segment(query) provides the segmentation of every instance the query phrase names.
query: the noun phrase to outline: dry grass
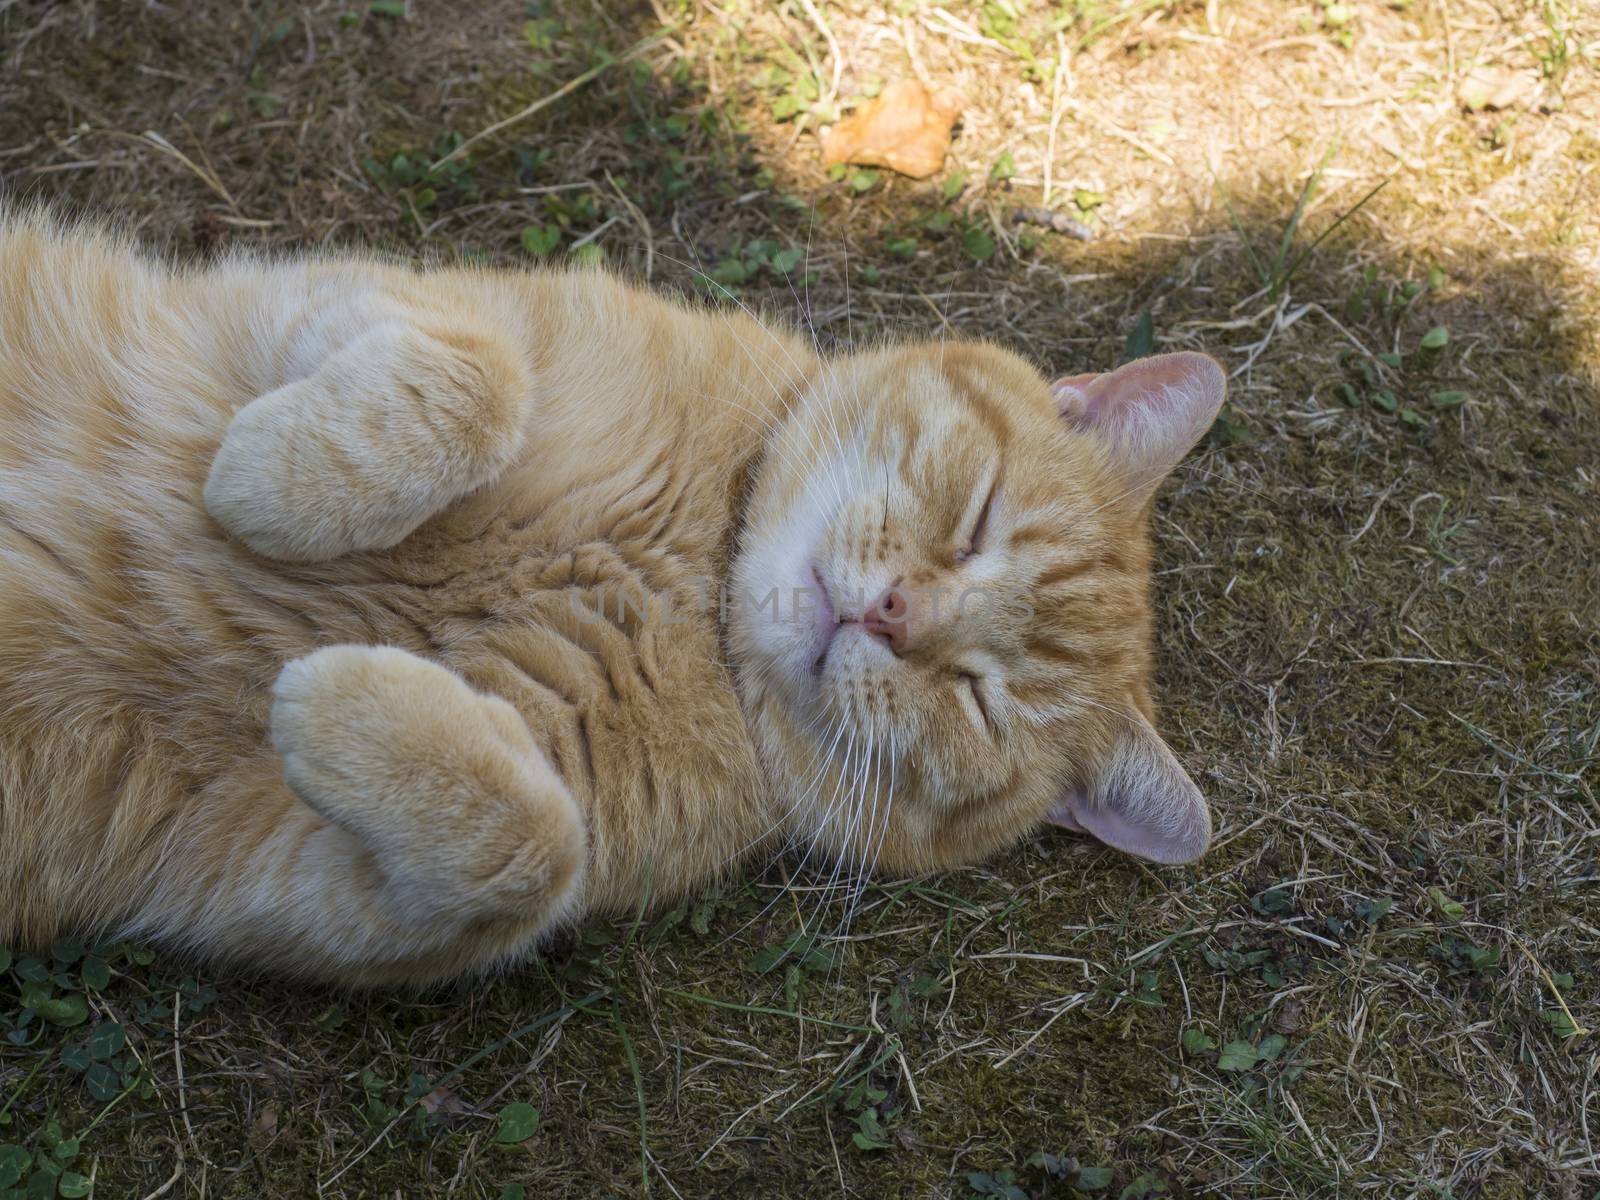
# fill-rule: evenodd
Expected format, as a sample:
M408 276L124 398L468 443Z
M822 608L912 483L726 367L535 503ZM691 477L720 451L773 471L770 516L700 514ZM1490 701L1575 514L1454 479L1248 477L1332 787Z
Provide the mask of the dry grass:
M1320 3L1145 3L1007 4L702 2L644 10L583 0L457 5L415 0L405 17L327 4L0 2L0 185L86 207L184 255L228 246L387 246L405 255L527 261L521 231L548 223L661 286L694 289L700 267L728 282L778 249L804 253L789 277L767 266L739 284L743 300L807 322L830 344L948 332L993 337L1064 371L1110 366L1143 312L1160 347L1204 347L1233 372L1232 412L1159 505L1163 723L1215 801L1220 838L1198 869L1157 872L1069 838L1043 835L987 868L917 884L877 882L829 960L757 970L826 899L778 866L684 911L592 926L513 977L422 997L347 997L121 959L108 986L90 987L66 964L61 985L128 1030L131 1088L102 1103L60 1053L92 1025L27 1033L0 1051L0 1144L82 1137L75 1164L104 1196L459 1196L744 1195L970 1196L974 1185L1072 1195L1028 1156L1041 1150L1114 1171L1110 1195L1590 1197L1600 1185L1600 1040L1566 1033L1600 1026L1600 811L1593 780L1600 725L1600 172L1600 15L1590 0L1353 2L1346 25ZM774 122L775 65L843 104L908 72L961 85L972 99L944 176L931 181L827 179L809 120ZM412 181L395 154L424 162L477 133L662 28L672 31L531 117L473 145L454 171ZM1388 184L1273 292L1262 281L1304 184L1337 140L1294 241L1305 247L1379 181ZM1534 91L1510 112L1463 112L1455 87L1481 63L1529 73ZM1080 188L1098 236L1086 244L1010 225L1011 207L1042 202L1077 215ZM540 1109L540 1130L515 1146L496 1145L497 1113L515 1101ZM1276 1052L1245 1071L1204 1041ZM1450 332L1436 360L1417 351L1434 325ZM15 963L0 1020L21 1016Z

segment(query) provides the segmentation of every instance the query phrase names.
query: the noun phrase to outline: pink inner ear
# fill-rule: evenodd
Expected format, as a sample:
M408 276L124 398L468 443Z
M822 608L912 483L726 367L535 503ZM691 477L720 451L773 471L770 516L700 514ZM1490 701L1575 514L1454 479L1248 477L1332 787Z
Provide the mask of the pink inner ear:
M1087 833L1110 847L1143 859L1165 864L1181 864L1197 859L1209 843L1209 823L1197 829L1195 821L1151 819L1151 814L1124 805L1114 800L1094 804L1081 794L1068 796L1066 818L1056 822L1064 827Z
M1166 474L1209 427L1224 399L1227 382L1217 362L1199 353L1181 352L1139 359L1106 374L1082 374L1060 378L1052 386L1061 416L1078 430L1103 442L1131 474L1153 483Z
M1088 392L1091 384L1102 376L1098 373L1085 373L1060 378L1054 381L1050 387L1057 400L1058 410L1064 416L1068 416L1080 406L1088 404Z
M1133 715L1088 784L1065 787L1047 814L1047 821L1074 831L1088 833L1112 847L1152 861L1170 864L1191 862L1203 854L1210 842L1211 822L1205 800L1166 744L1144 718Z
M1095 429L1106 424L1107 409L1114 403L1114 390L1103 382L1113 377L1108 374L1092 374L1070 374L1059 379L1050 386L1056 396L1056 410L1071 424L1079 429Z
M1083 833L1090 832L1077 819L1074 814L1076 806L1082 802L1080 796L1064 795L1055 802L1047 814L1046 821L1074 832Z

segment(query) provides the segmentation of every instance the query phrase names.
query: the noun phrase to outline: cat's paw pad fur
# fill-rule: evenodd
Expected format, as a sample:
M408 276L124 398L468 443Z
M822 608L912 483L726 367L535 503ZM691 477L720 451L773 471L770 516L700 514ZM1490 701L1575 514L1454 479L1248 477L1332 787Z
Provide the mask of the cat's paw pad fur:
M503 339L471 329L445 328L431 335L393 321L380 324L326 359L312 374L257 397L233 416L203 490L206 507L229 533L263 556L286 561L318 561L393 546L451 503L497 477L522 451L532 387L526 362Z
M497 912L554 904L573 892L585 858L584 822L570 793L533 740L521 716L505 701L479 694L450 671L407 652L391 647L333 646L285 665L272 691L271 738L282 759L285 781L303 802L362 839L420 907L441 905Z
M396 544L438 508L435 490L413 472L376 470L370 459L381 451L340 435L337 423L328 416L329 398L321 394L316 380L290 384L253 400L235 415L212 463L202 496L209 513L235 538L263 557L292 562L326 561L353 551L380 549Z

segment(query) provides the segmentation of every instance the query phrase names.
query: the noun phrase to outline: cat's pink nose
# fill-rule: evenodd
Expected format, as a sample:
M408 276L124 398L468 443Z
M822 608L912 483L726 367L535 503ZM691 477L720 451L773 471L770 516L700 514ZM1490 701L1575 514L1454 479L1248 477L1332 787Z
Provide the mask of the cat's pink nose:
M909 605L906 597L896 586L890 588L869 607L862 617L862 623L867 632L884 640L896 655L903 654L909 645L911 632Z

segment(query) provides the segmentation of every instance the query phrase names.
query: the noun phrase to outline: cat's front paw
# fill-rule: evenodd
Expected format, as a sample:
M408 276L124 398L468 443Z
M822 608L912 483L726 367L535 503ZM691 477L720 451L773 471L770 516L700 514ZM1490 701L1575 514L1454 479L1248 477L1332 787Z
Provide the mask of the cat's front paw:
M535 742L520 714L504 701L477 693L451 671L397 648L348 645L326 648L285 665L272 691L271 738L283 761L284 780L303 802L366 842L414 910L496 913L562 907L574 893L586 851L585 826L573 797Z
M284 386L251 402L236 414L213 461L203 494L206 509L230 534L261 556L288 562L325 561L354 551L380 549L395 545L438 508L432 490L397 463L389 470L375 457L381 452L341 426L359 419L359 413L334 414L316 379Z

